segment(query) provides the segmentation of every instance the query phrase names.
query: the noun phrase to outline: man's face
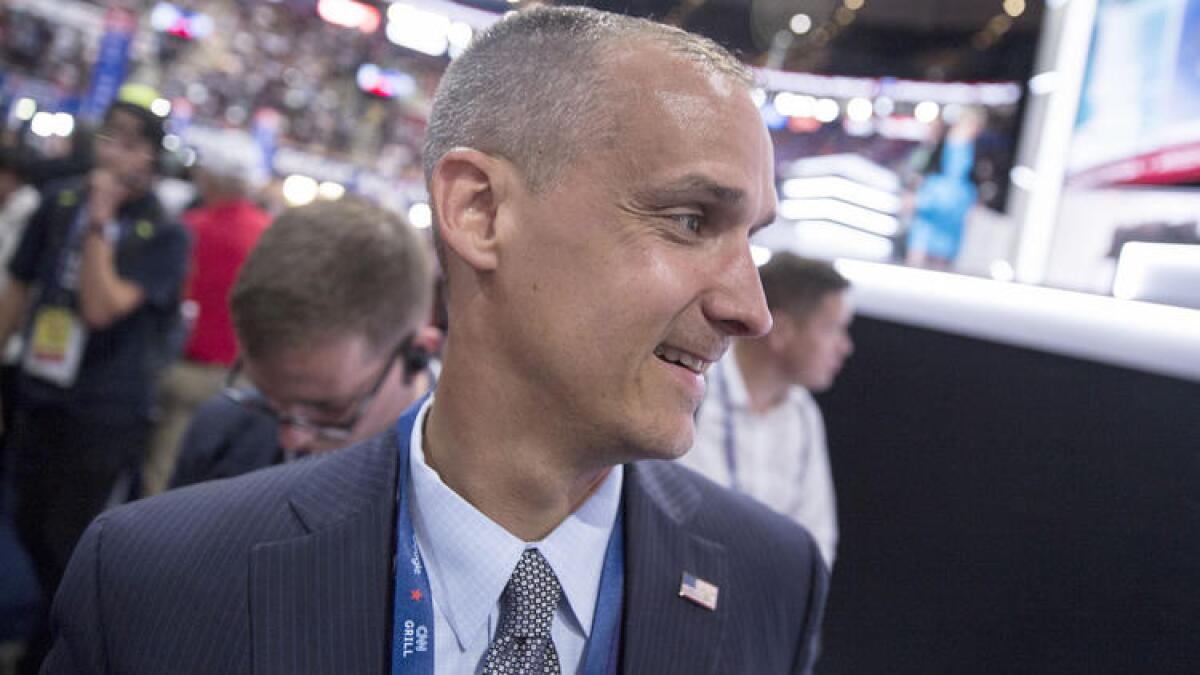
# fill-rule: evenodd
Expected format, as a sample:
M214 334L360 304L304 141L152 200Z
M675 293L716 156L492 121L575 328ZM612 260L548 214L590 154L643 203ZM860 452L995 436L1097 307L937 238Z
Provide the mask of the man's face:
M615 59L608 95L617 119L614 137L586 144L572 167L542 194L518 193L511 211L499 210L497 219L509 219L512 244L504 253L512 261L497 267L494 292L504 312L497 316L497 355L515 366L523 388L561 428L565 446L584 461L604 465L646 457L673 458L693 445L693 415L704 394L703 371L724 353L732 337L761 335L771 324L748 243L751 232L773 220L776 201L771 142L746 88L720 75L709 75L654 46L636 46Z
M852 305L846 291L827 293L809 313L802 317L795 317L782 313L776 315L775 326L767 339L776 357L778 367L786 374L790 382L816 392L825 391L831 387L845 360L854 350L848 331L852 318Z
M348 438L332 439L296 424L281 423L279 429L280 447L300 452L319 452L345 447L378 434L388 428L417 397L417 391L404 383L403 364L392 358L392 349L373 349L363 336L334 337L313 347L285 350L266 359L244 358L244 372L252 384L264 395L271 410L280 415L298 418L319 425L340 425L351 419L361 407L361 415ZM377 382L380 388L363 406Z
M120 110L114 110L109 115L102 129L97 132L95 142L96 166L113 172L128 189L134 192L144 190L153 176L154 157L157 149L153 147L153 143L142 134L142 121L130 113Z

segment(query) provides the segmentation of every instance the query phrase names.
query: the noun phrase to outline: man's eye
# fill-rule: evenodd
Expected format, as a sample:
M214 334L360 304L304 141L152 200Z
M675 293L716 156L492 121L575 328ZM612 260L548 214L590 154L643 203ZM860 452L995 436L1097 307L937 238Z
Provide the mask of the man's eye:
M702 217L698 214L673 214L671 217L678 221L684 228L693 233L699 232L702 222Z

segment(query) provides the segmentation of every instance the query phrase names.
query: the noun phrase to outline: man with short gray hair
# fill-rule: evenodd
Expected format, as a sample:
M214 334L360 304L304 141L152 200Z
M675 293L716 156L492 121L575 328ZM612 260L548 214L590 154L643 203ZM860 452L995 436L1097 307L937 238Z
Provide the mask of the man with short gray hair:
M158 395L158 422L143 468L143 494L152 495L164 490L174 467L179 443L196 409L220 391L226 370L233 364L237 351L228 304L229 294L240 267L270 223L270 216L249 198L260 180L263 158L253 138L243 131L223 130L206 135L198 148L200 157L192 175L202 202L182 215L193 242L185 292L186 337L181 358L167 369L161 380Z
M173 494L101 517L84 540L59 603L58 657L98 672L513 673L809 673L826 592L827 574L811 537L795 523L670 462L693 444L693 415L704 393L703 374L735 338L767 333L770 318L749 249L749 235L773 221L776 201L771 143L740 66L715 44L669 27L583 8L536 8L498 22L450 65L433 103L424 165L447 282L449 325L439 386L385 434L318 460ZM91 602L103 587L104 607Z

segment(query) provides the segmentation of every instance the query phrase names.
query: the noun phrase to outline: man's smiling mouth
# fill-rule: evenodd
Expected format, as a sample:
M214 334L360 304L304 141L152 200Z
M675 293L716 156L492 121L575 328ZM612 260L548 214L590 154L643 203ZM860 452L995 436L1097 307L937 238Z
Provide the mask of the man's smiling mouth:
M665 362L685 368L698 375L703 375L713 362L676 348L660 344L655 348L654 353L656 357Z

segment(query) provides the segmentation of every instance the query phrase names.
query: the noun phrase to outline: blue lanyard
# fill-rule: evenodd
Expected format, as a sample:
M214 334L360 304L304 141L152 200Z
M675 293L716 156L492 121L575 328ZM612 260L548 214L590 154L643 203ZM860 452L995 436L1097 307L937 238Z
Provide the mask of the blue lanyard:
M410 443L412 427L425 399L421 399L398 421L396 429L398 450L397 527L395 560L394 619L392 645L392 675L408 674L433 675L435 671L434 627L435 623L429 579L418 547L410 510L408 483L410 474ZM584 675L616 675L618 669L624 574L623 513L619 512L607 545L591 633L584 657Z
M723 363L719 366L717 375L718 387L721 399L723 416L722 415L724 433L723 438L725 459L730 482L730 488L735 491L739 491L737 476L736 442L733 418L733 408L725 369L727 364Z
M46 287L55 287L64 292L72 292L77 288L83 238L86 227L86 201L78 210L66 231L62 247L58 252L54 265L49 271L50 277L45 279Z

